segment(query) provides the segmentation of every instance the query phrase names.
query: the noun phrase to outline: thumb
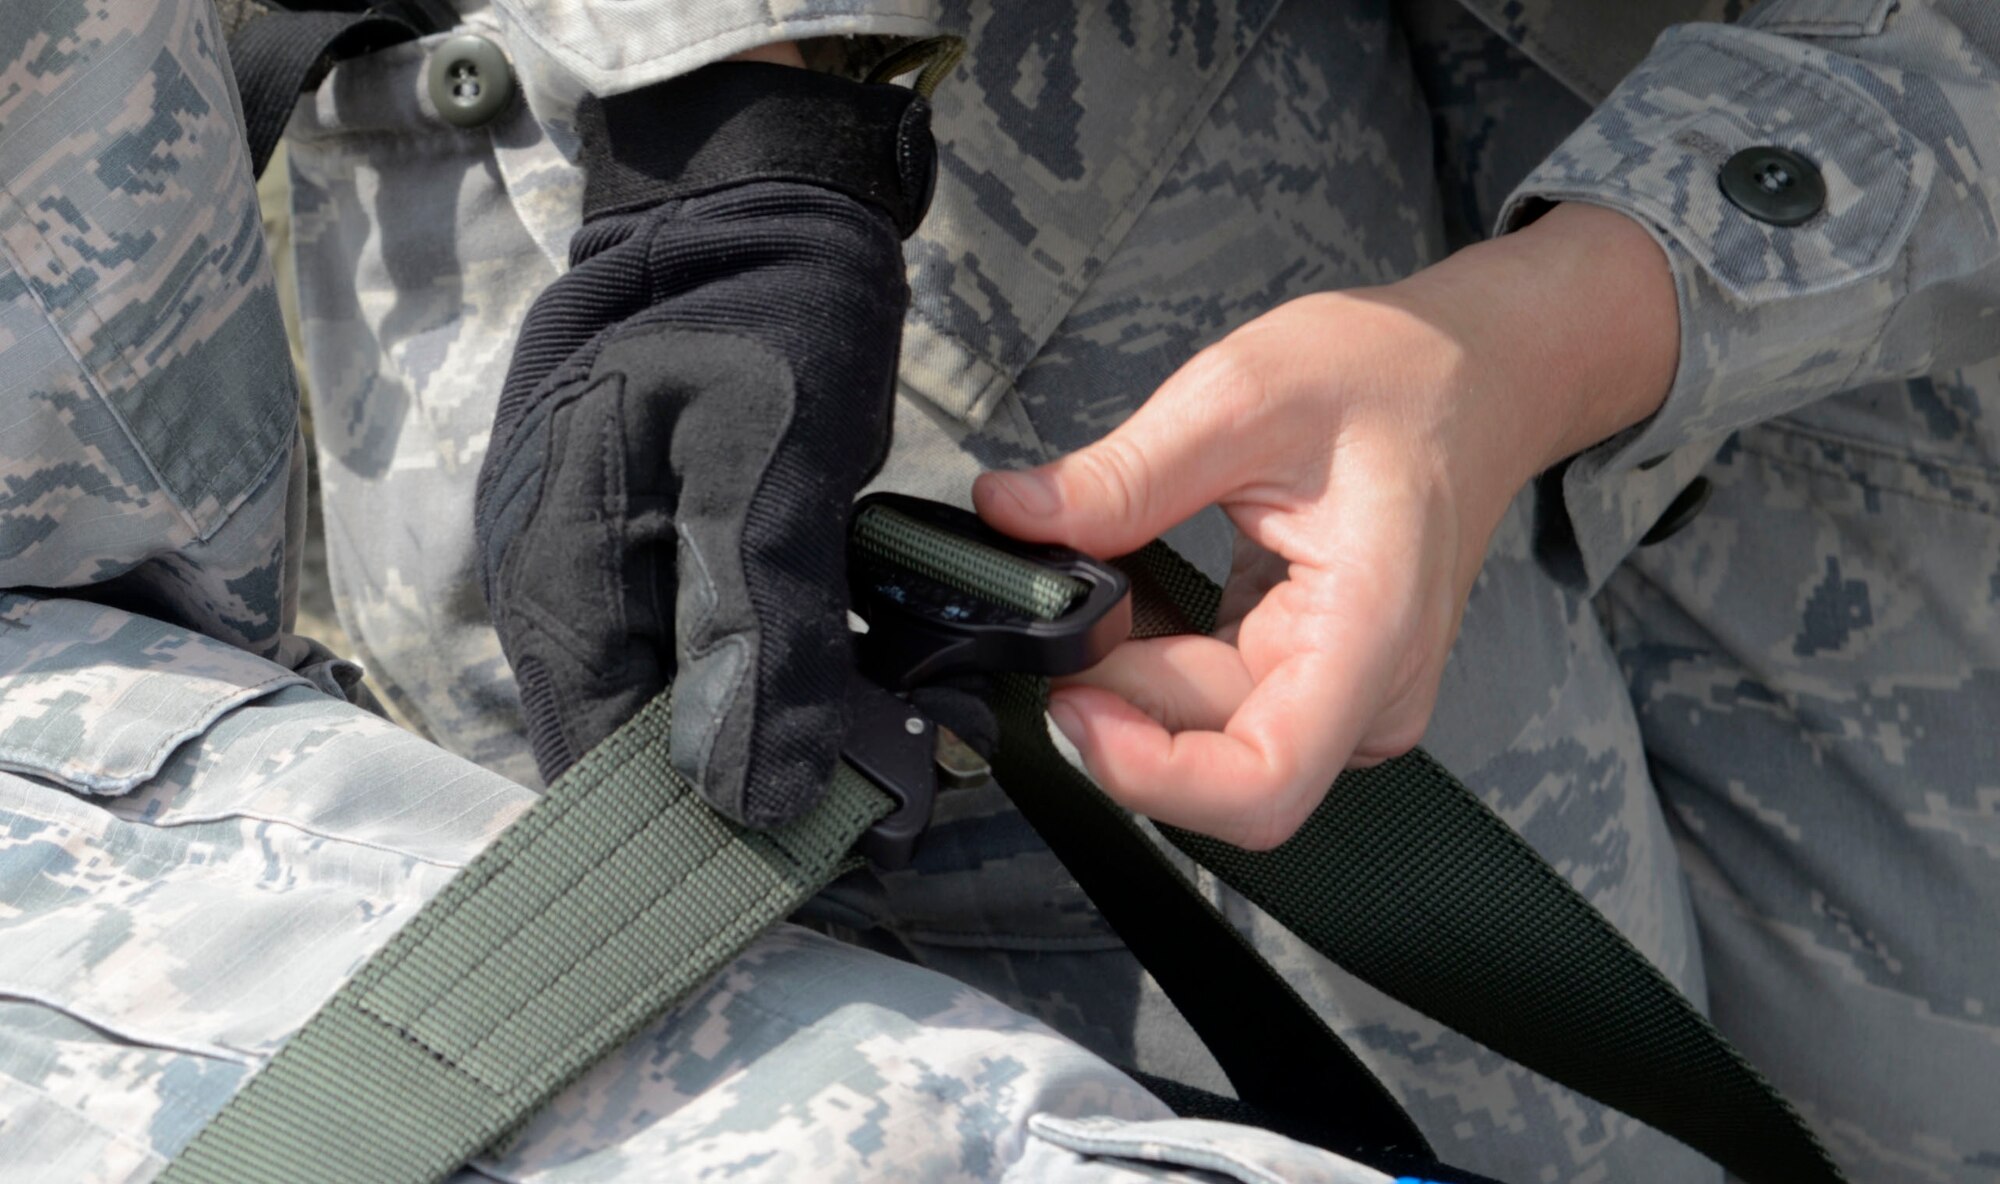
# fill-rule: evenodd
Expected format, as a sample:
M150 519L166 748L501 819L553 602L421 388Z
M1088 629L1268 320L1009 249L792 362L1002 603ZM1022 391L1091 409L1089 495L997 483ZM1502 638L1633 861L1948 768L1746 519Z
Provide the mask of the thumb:
M1099 556L1128 554L1240 487L1257 466L1256 430L1228 410L1258 403L1230 396L1243 383L1224 380L1202 354L1173 376L1125 424L1092 445L1032 470L984 473L973 485L973 502L983 519L1002 532L1031 541L1060 543Z

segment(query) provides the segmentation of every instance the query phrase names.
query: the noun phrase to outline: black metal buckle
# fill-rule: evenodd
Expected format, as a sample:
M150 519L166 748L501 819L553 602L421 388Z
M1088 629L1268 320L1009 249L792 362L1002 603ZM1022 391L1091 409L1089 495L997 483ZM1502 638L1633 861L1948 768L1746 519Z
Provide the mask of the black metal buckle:
M1130 633L1129 579L1116 567L1064 546L1022 542L991 529L972 513L947 504L898 494L873 494L857 503L857 515L873 505L885 507L1080 582L1085 590L1057 619L1044 621L883 560L856 547L849 547L849 603L870 628L859 644L862 672L889 689L901 691L961 674L1008 672L1054 676L1076 673L1098 662Z
M1062 614L1047 622L884 560L850 543L848 558L851 607L869 628L855 639L861 674L850 694L851 726L842 748L845 759L897 802L897 807L862 839L858 849L878 867L889 871L906 866L930 817L938 786L938 727L902 695L914 688L964 674L1017 673L1056 676L1079 672L1100 661L1131 632L1129 579L1115 567L1066 547L1022 542L994 531L971 513L943 503L898 494L874 494L856 503L855 514L877 504L1078 581L1083 589Z
M918 839L929 824L939 783L935 762L937 725L904 699L857 676L849 693L850 723L843 745L843 758L895 801L895 808L862 836L856 847L876 868L896 870L909 866Z

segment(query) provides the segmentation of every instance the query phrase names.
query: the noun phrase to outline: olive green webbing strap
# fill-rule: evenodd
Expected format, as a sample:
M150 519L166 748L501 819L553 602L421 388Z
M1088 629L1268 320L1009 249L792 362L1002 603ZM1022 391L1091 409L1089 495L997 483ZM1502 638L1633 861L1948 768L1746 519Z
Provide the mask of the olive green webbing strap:
M958 537L892 508L874 504L858 513L849 533L851 545L915 573L960 588L1044 622L1060 616L1086 589L1081 580L1043 568L974 540Z
M767 926L792 911L847 863L849 847L891 804L846 765L809 816L773 832L751 832L722 820L670 769L664 696L582 760L363 968L218 1115L162 1177L165 1181L435 1181L511 1132L554 1093L711 974ZM1485 806L1425 756L1418 754L1341 777L1301 834L1274 852L1251 853L1171 829L1169 838L1331 959L1370 983L1501 1053L1681 1139L1753 1184L1841 1179L1798 1116L1642 956ZM1036 825L1062 832L1079 818L1096 819L1061 852L1081 881L1117 883L1163 861L1135 828L1103 825L1110 803L1048 743L1040 680L1003 678L998 703L1006 730L994 765ZM1145 634L1206 629L1217 589L1160 545L1133 560L1136 631ZM1211 1014L1233 986L1273 976L1219 953L1198 993ZM1261 1020L1299 1003L1248 1006L1234 1036L1257 1048ZM1257 1069L1301 1048L1282 1041L1252 1057L1218 1049L1222 1059ZM1168 909L1213 949L1218 916ZM1311 1126L1316 1081L1304 1081L1289 1116ZM1145 902L1123 910L1121 930L1145 924ZM1349 1100L1374 1109L1365 1085Z
M1418 751L1373 768L1345 772L1299 833L1274 851L1252 853L1190 832L1161 828L1171 841L1330 960L1393 997L1521 1064L1682 1140L1751 1184L1833 1184L1843 1176L1798 1113L1641 953L1500 818L1428 755ZM1207 631L1220 594L1213 584L1161 544L1122 562L1134 578L1137 632ZM1041 763L1042 776L1060 779L1068 765L1058 759ZM1075 792L1084 793L1088 781L1071 772Z
M887 797L844 764L812 813L772 832L750 831L721 817L668 765L668 698L663 694L565 775L395 936L245 1086L159 1178L167 1184L289 1184L296 1181L410 1184L440 1180L512 1132L563 1087L700 984L760 933L796 909L847 864L856 839L891 808Z

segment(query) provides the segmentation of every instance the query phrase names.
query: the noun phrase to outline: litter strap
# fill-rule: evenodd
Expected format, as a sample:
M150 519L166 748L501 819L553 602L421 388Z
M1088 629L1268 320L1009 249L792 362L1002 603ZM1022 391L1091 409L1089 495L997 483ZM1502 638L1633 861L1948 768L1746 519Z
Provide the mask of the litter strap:
M1749 1184L1834 1184L1844 1177L1797 1111L1640 952L1499 817L1430 756L1418 751L1374 767L1343 773L1301 831L1275 851L1249 852L1191 832L1162 827L1169 840L1340 967L1433 1019L1548 1077L1655 1127L1706 1155ZM1154 600L1141 627L1153 632L1208 630L1220 589L1164 546L1155 544L1123 564L1134 577L1135 596Z
M1641 953L1500 818L1427 754L1417 751L1395 761L1343 774L1297 836L1272 852L1251 852L1190 832L1161 827L1168 839L1333 962L1390 995L1531 1069L1673 1135L1753 1184L1832 1184L1842 1176L1798 1113ZM1338 1040L1253 951L1249 970L1229 947L1244 941L1114 803L1055 750L1045 726L1046 681L1008 675L998 680L994 700L1003 735L992 764L1000 783L1215 1055L1242 1100L1276 1130L1380 1166L1397 1154L1430 1152L1401 1108ZM1133 582L1135 637L1209 631L1221 590L1167 547L1158 543L1120 563ZM923 544L924 524L898 521L892 558L976 593L1001 584L961 559L945 534Z
M844 764L818 808L779 831L753 832L719 816L669 767L668 696L662 695L556 783L324 1006L204 1129L161 1178L168 1184L245 1184L306 1179L394 1184L435 1182L524 1124L558 1090L719 969L762 930L790 913L841 869L858 837L891 809L890 799ZM1429 1162L1428 1146L1400 1106L1317 1015L1120 810L1049 748L1039 680L1010 678L1001 689L1010 728L995 763L1017 799L1218 1058L1249 1115L1296 1138L1372 1161ZM1048 619L1071 601L1073 589L1040 587L989 550L907 519L856 537L878 554ZM1061 777L1028 777L1020 761L1052 763Z
M716 813L670 768L667 697L662 695L582 761L466 868L312 1018L200 1133L160 1178L166 1184L286 1184L302 1180L380 1184L439 1181L484 1149L502 1141L563 1087L712 975L759 934L797 908L842 869L857 838L891 807L888 797L843 765L818 808L795 822L773 831L751 832Z
M1400 1104L1299 995L1163 854L1127 813L1066 761L1049 741L1043 716L1048 687L1039 679L1010 675L998 680L993 697L1003 736L992 761L996 779L1208 1048L1256 1124L1378 1167L1387 1160L1430 1159L1430 1147Z

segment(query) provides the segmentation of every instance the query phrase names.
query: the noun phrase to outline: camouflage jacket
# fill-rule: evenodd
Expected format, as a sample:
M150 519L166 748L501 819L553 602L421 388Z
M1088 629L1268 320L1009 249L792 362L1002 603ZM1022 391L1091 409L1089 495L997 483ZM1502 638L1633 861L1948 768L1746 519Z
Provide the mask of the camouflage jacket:
M1660 414L1575 459L1559 477L1567 515L1552 518L1544 550L1574 579L1595 588L1665 513L1730 432L1850 387L1956 367L2000 352L1992 310L2000 298L2000 174L1987 164L2000 156L2000 6L1985 0L1459 0L1597 110L1519 186L1496 222L1501 232L1524 222L1540 203L1577 199L1618 208L1648 226L1670 255L1680 291L1682 347L1678 377ZM1096 68L1078 31L1053 4L1045 37L1020 51L1042 58L1042 93L1024 100L1013 78L963 78L940 102L984 105L996 130L1032 101L1034 120L1068 121L1067 143L1002 174L947 167L930 230L915 252L917 302L906 335L904 382L949 414L979 425L1091 280L1277 5L1276 0L1215 0L1218 33L1206 53L1176 55L1129 76ZM983 5L903 0L672 3L676 20L636 15L670 0L625 5L614 32L597 6L554 0L492 0L495 12L553 68L535 71L551 119L563 120L564 86L622 90L765 41L836 33L923 34L942 28L979 38ZM1735 152L1771 144L1816 163L1827 187L1824 209L1801 225L1781 228L1748 215L1723 197L1717 173ZM1144 17L1111 20L1121 39L1143 34Z
M1505 230L1548 200L1583 200L1620 208L1651 228L1670 254L1679 285L1683 347L1674 389L1655 418L1575 459L1561 479L1567 510L1551 528L1577 577L1594 587L1661 515L1730 431L1868 381L1944 370L1994 353L2000 280L2000 122L2000 7L1987 0L1765 0L1737 18L1743 0L1463 0L1597 110L1523 182L1498 219ZM283 356L262 357L275 313L247 190L223 181L239 157L225 134L234 101L165 56L123 66L137 79L116 145L0 136L0 243L7 251L0 331L45 339L50 382L74 394L0 431L0 588L134 581L129 600L259 650L275 644L276 614L261 608L283 584L284 466L295 431ZM1119 4L1087 17L1049 4L1046 29L1016 53L986 55L1023 65L1000 78L968 72L939 96L969 136L991 135L979 153L946 153L930 224L911 248L915 300L906 334L903 382L951 419L981 425L1108 257L1278 6L1277 0L1208 0L1200 45L1096 66L1083 35L1144 41L1154 17ZM939 0L465 0L466 20L502 33L544 136L495 147L522 214L558 266L578 208L569 115L579 93L633 88L774 39L804 39L828 54L949 29L979 39L989 5ZM89 8L31 2L0 21L0 57L52 79L79 43L123 44L123 25L207 19L184 3ZM1751 218L1722 197L1715 175L1734 152L1770 143L1815 161L1827 184L1825 209L1802 225L1783 229ZM34 85L0 94L0 119L10 127L46 101ZM1024 119L1059 129L1022 155L1003 129ZM202 343L189 351L155 349L172 335ZM1009 159L1005 173L966 162ZM168 383L202 396L162 397ZM189 42L218 53L207 31ZM122 310L107 323L87 309Z

